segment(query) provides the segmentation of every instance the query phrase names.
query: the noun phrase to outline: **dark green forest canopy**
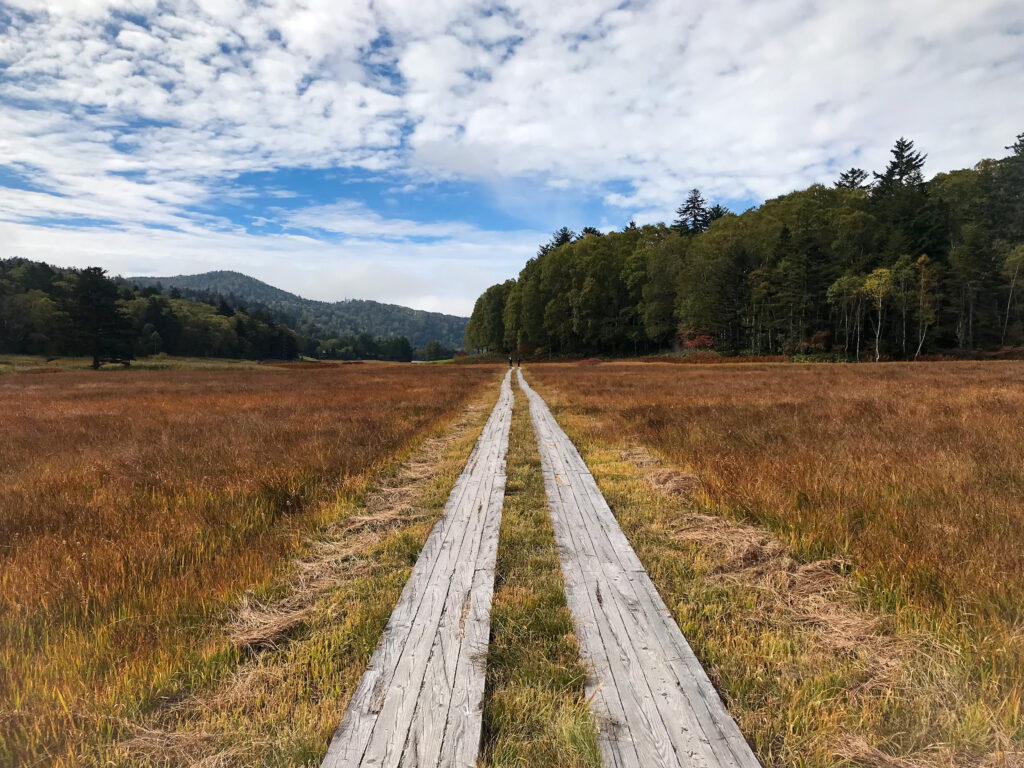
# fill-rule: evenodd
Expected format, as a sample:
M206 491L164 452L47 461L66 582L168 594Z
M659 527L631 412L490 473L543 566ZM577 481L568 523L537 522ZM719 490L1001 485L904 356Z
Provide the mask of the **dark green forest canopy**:
M467 320L463 317L364 300L325 302L307 299L280 289L241 273L229 271L215 271L201 274L171 277L128 277L124 282L141 287L158 286L165 290L176 289L187 298L204 301L223 296L233 306L257 305L273 313L291 327L304 334L316 337L352 336L364 333L383 338L404 336L417 348L436 340L446 348L457 348L461 346Z
M64 269L21 258L0 260L0 353L88 356L96 367L107 361L126 363L133 358L157 354L254 359L292 359L300 355L329 359L375 359L407 361L417 358L436 359L453 355L452 348L432 339L416 349L406 336L392 334L376 336L366 332L332 334L309 324L302 333L295 329L296 320L270 305L212 292L186 292L177 288L163 289L155 285L140 287L109 278L100 268Z
M1002 160L983 160L973 168L940 174L925 182L922 171L926 158L909 140L898 140L887 168L873 174L853 167L829 187L818 185L779 197L738 215L708 204L696 189L679 208L675 223L638 227L632 222L621 232L602 234L590 227L578 236L564 228L525 265L517 279L490 287L478 298L466 330L466 349L541 354L637 354L682 347L712 349L724 354L830 354L851 358L870 357L914 358L923 351L991 349L1024 342L1024 140L1022 133Z

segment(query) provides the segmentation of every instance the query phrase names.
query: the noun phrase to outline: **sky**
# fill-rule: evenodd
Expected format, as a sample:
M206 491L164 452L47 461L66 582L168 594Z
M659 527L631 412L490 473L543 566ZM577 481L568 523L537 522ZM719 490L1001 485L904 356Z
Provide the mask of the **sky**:
M554 229L669 221L691 187L736 212L815 182L830 183L847 167L883 168L894 140L904 134L928 155L927 174L970 166L985 157L998 157L1024 127L1024 4L1018 0L749 0L616 2L602 0L485 2L426 0L0 0L0 258L19 256L70 266L98 265L122 275L173 275L231 268L316 300L364 298L465 315L486 286L513 277Z

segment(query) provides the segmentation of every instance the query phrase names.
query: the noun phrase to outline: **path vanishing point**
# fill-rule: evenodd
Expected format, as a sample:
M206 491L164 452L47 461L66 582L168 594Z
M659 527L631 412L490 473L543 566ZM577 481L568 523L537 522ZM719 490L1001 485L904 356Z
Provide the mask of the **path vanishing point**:
M528 397L563 574L567 601L584 658L591 670L587 690L598 725L603 764L607 768L759 768L759 764L627 540L586 465L539 395L530 388L519 370L519 384ZM505 467L513 403L510 372L503 379L497 404L423 549L323 761L323 768L473 768L478 758L495 563L505 483Z

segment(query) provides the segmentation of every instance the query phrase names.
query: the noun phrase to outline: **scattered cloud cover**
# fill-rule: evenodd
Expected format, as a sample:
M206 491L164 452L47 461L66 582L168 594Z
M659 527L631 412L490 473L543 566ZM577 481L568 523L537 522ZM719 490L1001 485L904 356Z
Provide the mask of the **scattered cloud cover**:
M0 0L0 256L21 255L66 264L98 264L125 274L169 274L217 268L237 269L314 298L362 297L466 314L482 287L512 275L551 229L666 219L691 186L737 209L835 175L849 165L880 168L895 137L907 134L928 154L931 173L997 155L1024 126L1024 6L1017 0L866 0L852 4L819 0L726 0L710 4L676 0L494 3L434 0Z

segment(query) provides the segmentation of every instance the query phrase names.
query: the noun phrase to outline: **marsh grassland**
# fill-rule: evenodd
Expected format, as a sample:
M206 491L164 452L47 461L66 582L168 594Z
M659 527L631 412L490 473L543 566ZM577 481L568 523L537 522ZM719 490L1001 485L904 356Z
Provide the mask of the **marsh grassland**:
M317 764L490 409L505 366L301 365L222 369L204 368L86 372L55 365L0 378L0 765L111 766L292 766ZM581 450L632 544L762 761L768 766L975 767L1024 766L1024 363L996 362L856 365L728 364L707 366L642 363L528 365L526 373ZM571 628L526 402L518 391L508 457L508 482L498 554L484 717L484 766L595 766L599 758L583 685L587 670Z
M366 365L222 371L191 370L18 373L0 377L0 707L0 765L195 764L206 759L251 764L290 764L315 757L339 719L338 701L357 680L412 564L492 404L497 369L484 367ZM309 635L321 624L335 644L306 645L295 692L271 679L241 695L254 665L279 671L293 633ZM457 439L433 446L416 477L396 489L388 479L423 439L450 431L455 416L483 397ZM261 731L261 721L292 726L276 745ZM417 485L416 505L389 503L411 484ZM301 700L321 708L303 721L294 707ZM104 751L114 742L128 745L119 751Z
M763 761L771 765L1022 765L1024 752L1024 363L1007 362L804 366L756 364L686 366L652 364L532 365L527 372L585 456L639 555Z

